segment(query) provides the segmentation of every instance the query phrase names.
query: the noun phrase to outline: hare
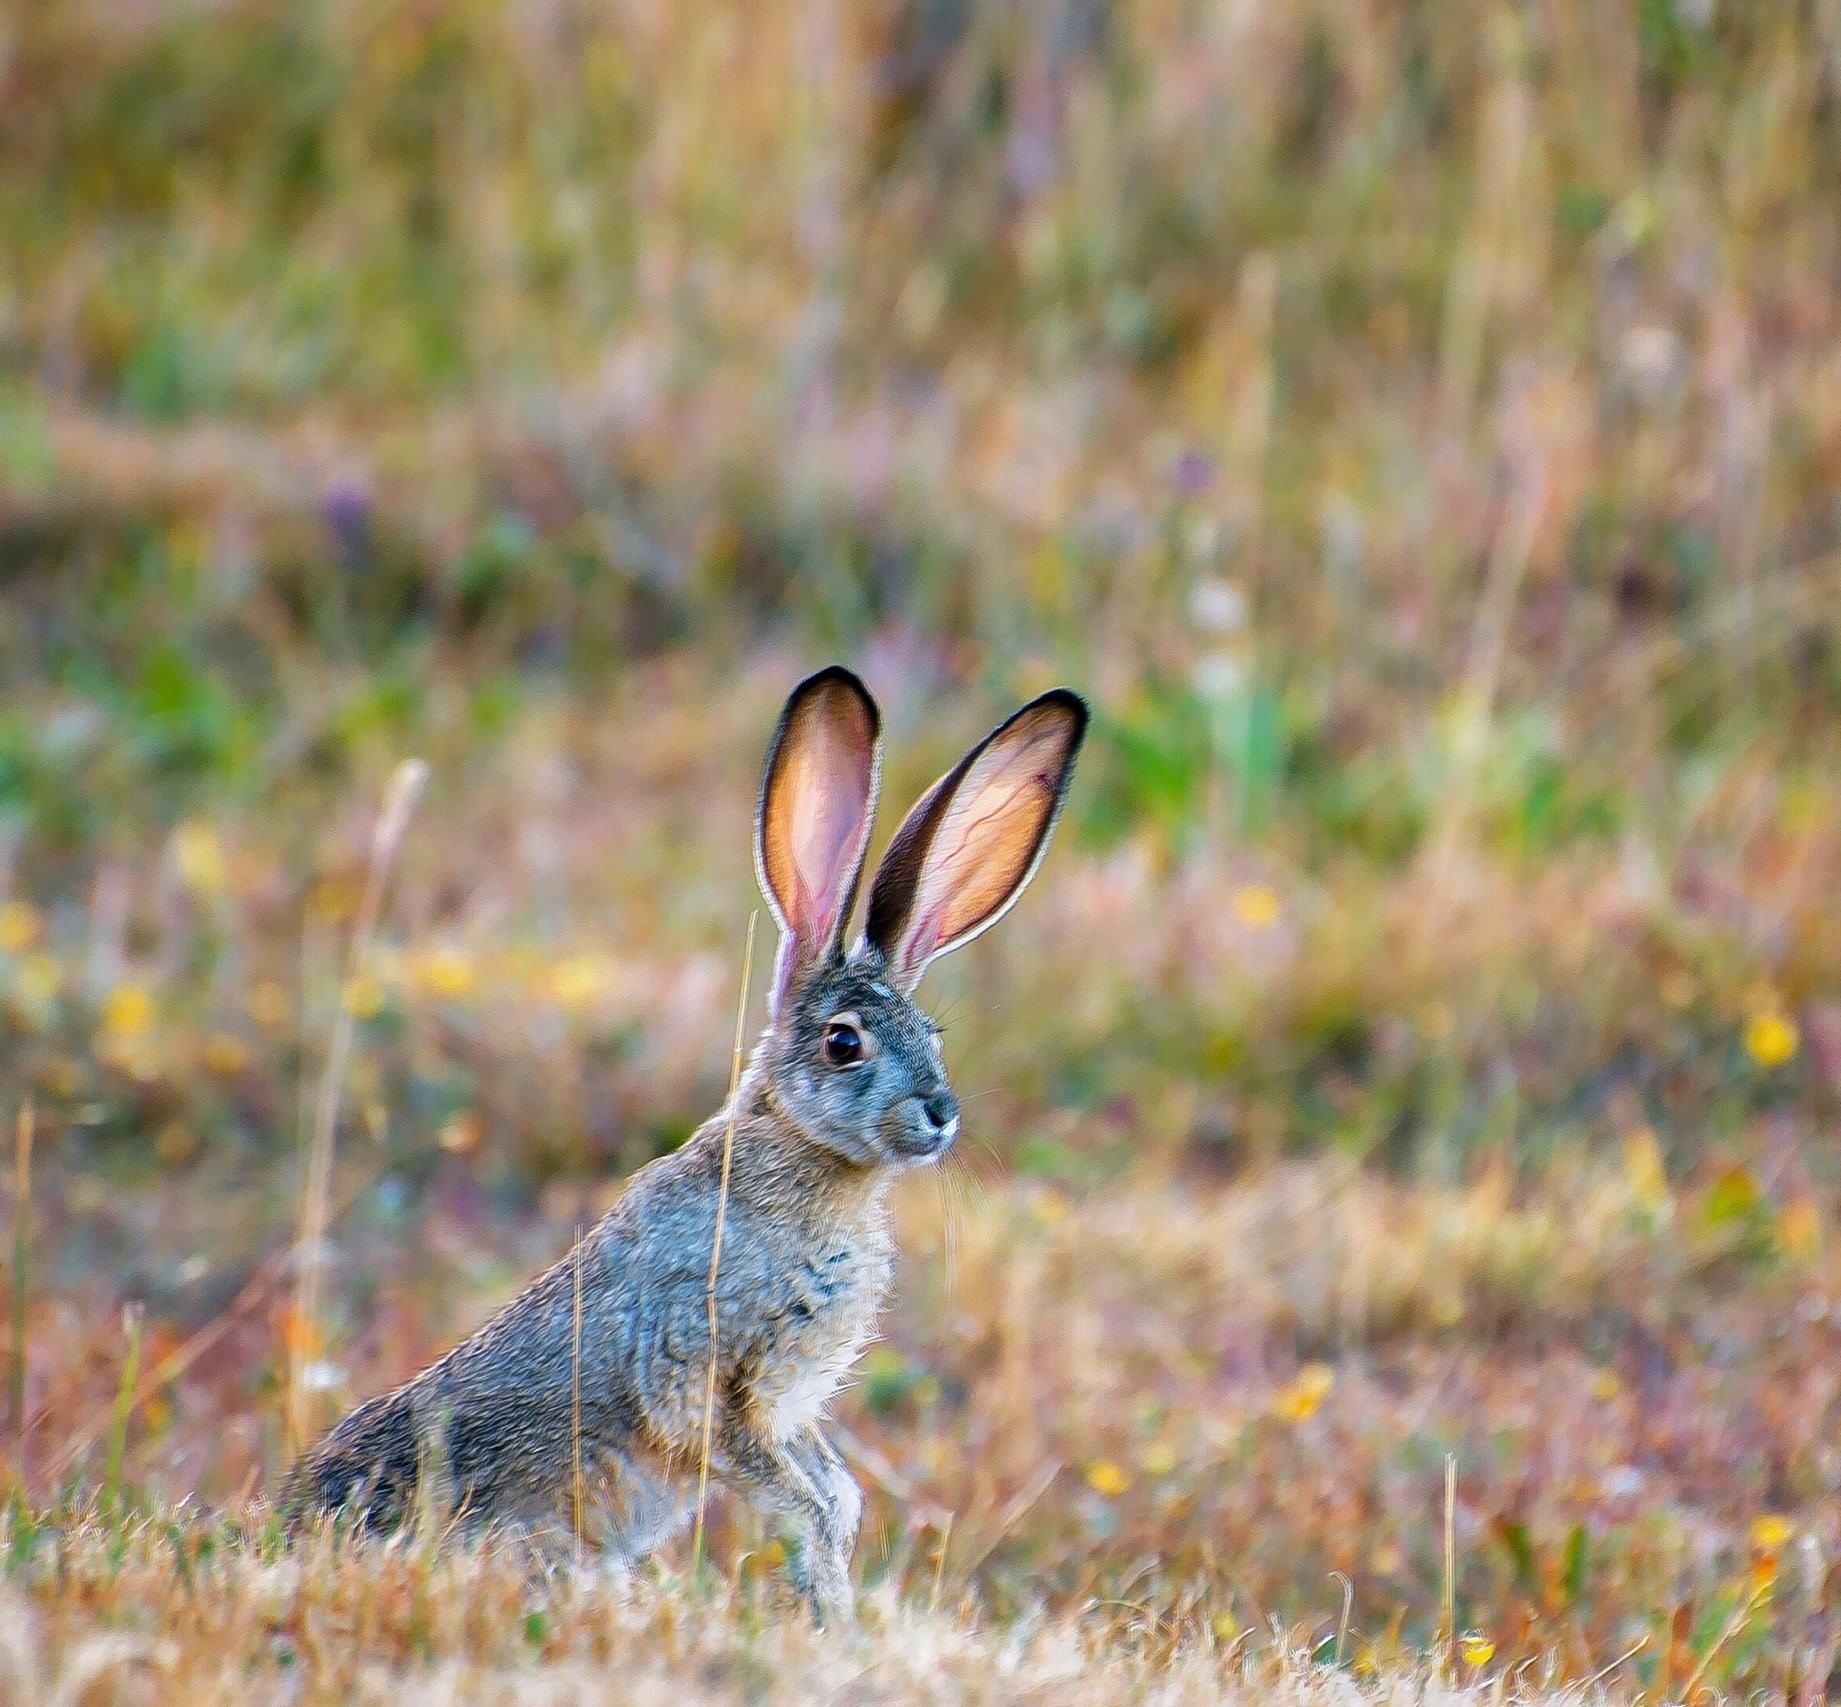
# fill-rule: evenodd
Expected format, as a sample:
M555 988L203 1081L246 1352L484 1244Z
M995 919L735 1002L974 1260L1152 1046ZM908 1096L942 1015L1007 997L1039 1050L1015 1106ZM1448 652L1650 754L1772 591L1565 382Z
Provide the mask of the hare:
M1034 875L1063 802L1088 717L1083 700L1063 688L1039 696L998 726L924 794L897 831L872 883L863 935L844 946L871 832L879 778L879 711L861 681L835 665L797 685L772 736L756 818L756 873L780 932L766 1025L727 1106L679 1149L641 1169L613 1210L564 1258L459 1347L397 1389L358 1406L295 1465L284 1500L296 1526L316 1514L344 1512L369 1530L386 1530L432 1500L466 1527L509 1526L540 1534L570 1509L577 1449L601 1539L616 1558L639 1558L686 1518L698 1484L707 1389L715 1360L709 1472L793 1535L792 1584L821 1621L847 1614L861 1493L820 1426L826 1406L871 1334L892 1267L884 1198L894 1175L939 1160L961 1127L936 1028L910 997L927 964L996 923ZM709 1280L730 1115L733 1143L711 1341Z

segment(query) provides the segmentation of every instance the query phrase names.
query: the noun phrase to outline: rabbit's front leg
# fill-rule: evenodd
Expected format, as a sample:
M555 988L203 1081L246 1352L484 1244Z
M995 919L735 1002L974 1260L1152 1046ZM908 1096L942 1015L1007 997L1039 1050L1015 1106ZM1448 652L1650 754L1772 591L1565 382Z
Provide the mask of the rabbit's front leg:
M811 1481L828 1512L819 1539L835 1556L835 1573L847 1582L860 1526L863 1501L860 1487L835 1448L814 1424L793 1435L785 1443L785 1450Z
M808 1602L819 1624L847 1621L852 1610L847 1553L840 1553L827 1496L785 1446L770 1439L738 1417L722 1421L719 1466L726 1480L764 1515L779 1518L793 1526L798 1552L789 1569L795 1588Z

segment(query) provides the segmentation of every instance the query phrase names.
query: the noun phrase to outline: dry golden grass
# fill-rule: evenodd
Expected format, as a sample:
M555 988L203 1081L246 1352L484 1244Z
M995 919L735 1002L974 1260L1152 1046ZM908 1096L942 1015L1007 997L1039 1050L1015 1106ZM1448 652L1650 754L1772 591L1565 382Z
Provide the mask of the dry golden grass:
M1003 1630L871 1595L854 1630L826 1633L732 1596L571 1576L534 1584L518 1563L476 1552L362 1557L313 1555L267 1563L235 1558L193 1565L185 1584L175 1575L171 1543L157 1534L135 1534L106 1556L101 1543L72 1546L58 1600L11 1593L0 1599L0 1687L21 1707L57 1702L233 1704L272 1694L303 1703L543 1703L805 1703L818 1700L943 1703L1274 1703L1278 1707L1452 1707L1495 1702L1578 1703L1600 1698L1600 1690L1543 1688L1536 1676L1457 1684L1436 1671L1358 1676L1311 1658L1279 1632L1225 1641L1207 1631L1165 1632L1130 1618L1041 1619Z

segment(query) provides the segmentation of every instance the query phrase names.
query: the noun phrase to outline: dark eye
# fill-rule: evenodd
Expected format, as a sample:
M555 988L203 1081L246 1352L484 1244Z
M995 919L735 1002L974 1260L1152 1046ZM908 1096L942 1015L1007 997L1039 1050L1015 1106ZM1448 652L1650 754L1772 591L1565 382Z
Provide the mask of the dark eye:
M864 1058L863 1038L856 1026L844 1022L832 1022L826 1026L820 1047L826 1063L836 1068L855 1064Z

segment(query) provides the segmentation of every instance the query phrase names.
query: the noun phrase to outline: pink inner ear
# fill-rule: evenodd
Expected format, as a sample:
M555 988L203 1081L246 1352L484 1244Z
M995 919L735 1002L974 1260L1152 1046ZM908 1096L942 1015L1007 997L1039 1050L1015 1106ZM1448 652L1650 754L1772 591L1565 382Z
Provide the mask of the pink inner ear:
M917 970L928 958L982 927L1003 911L1028 875L1056 801L1059 784L1069 756L1070 728L1064 714L1048 711L1018 724L976 759L960 783L928 848L898 957L904 966Z
M795 887L793 928L820 938L830 931L861 852L873 762L872 754L835 727L820 724L796 760L797 774L792 778L791 849Z
M865 849L875 790L876 738L873 710L844 688L832 685L811 692L795 706L784 734L769 787L761 838L762 874L786 927L795 961L823 951L833 937L849 901Z

